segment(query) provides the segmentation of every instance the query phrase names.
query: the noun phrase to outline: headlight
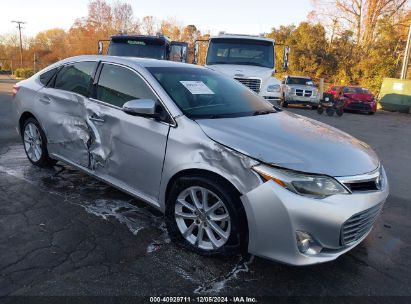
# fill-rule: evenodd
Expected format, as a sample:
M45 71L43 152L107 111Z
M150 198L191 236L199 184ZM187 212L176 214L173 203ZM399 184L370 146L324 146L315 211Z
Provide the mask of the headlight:
M267 92L280 92L280 85L276 85L278 84L274 85L269 85L267 88Z
M318 91L314 89L312 92L312 96L315 97L317 96L318 92Z
M261 164L253 167L253 170L266 180L271 180L283 187L297 194L315 198L324 198L336 194L349 194L346 188L341 185L338 181L333 178L326 176L301 173L284 169L280 169Z
M290 87L287 87L287 92L291 93L294 92L294 88Z

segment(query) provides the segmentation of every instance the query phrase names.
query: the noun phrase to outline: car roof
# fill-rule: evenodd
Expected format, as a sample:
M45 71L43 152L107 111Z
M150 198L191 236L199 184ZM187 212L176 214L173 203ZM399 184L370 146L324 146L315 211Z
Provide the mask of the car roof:
M300 76L288 75L285 77L297 78L312 79L310 76Z
M201 69L202 67L196 65L184 63L165 60L146 58L119 56L97 55L81 55L79 56L70 57L56 63L55 65L59 65L68 63L72 62L93 61L103 61L115 63L122 64L130 66L147 68L150 67L172 67L176 68L180 67L191 68L197 68Z
M114 39L151 39L166 40L170 40L167 36L157 35L158 36L148 35L123 35L117 34L119 35L112 35L111 38Z
M273 43L275 42L273 39L269 38L252 35L238 34L220 34L222 35L214 36L210 37L210 39L217 39L238 39L253 40L264 41Z

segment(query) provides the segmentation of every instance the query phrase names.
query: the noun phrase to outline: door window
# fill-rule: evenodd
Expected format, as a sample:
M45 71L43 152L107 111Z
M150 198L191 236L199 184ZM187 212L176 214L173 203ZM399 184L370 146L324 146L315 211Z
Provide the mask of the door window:
M143 80L134 72L129 69L114 65L108 64L104 64L99 79L96 91L96 99L121 108L127 101L135 99L148 99L157 100L156 96Z
M54 88L69 91L80 94L88 97L92 81L92 75L94 71L96 64L95 62L80 62L63 67L59 72L56 77L55 84Z

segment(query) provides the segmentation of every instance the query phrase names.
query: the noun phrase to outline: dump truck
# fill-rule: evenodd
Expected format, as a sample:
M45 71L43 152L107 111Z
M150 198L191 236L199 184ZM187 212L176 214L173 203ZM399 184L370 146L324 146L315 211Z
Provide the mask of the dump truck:
M174 41L163 35L159 34L155 36L141 35L114 35L108 40L99 40L98 45L98 54L103 54L104 47L104 43L108 42L109 43L106 54L112 56L122 56L133 57L150 58L162 60L168 60L182 62L187 62L188 49L188 45L186 42Z

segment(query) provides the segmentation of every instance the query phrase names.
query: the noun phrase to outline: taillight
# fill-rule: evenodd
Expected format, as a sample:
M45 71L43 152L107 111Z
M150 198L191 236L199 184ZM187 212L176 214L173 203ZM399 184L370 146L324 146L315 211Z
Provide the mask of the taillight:
M12 90L12 94L14 98L20 88L18 85L14 85Z

